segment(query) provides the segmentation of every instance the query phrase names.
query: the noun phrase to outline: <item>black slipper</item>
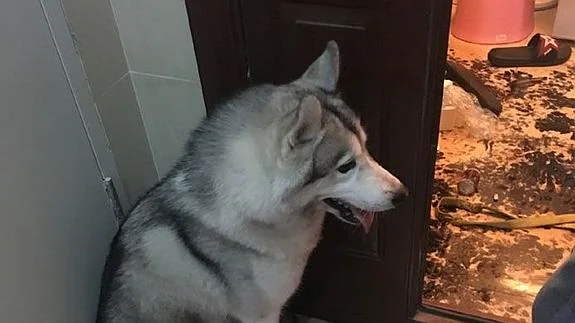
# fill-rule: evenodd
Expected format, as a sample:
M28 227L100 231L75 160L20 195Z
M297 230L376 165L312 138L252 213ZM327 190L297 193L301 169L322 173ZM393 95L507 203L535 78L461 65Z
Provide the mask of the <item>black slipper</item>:
M558 41L550 36L539 34L535 34L527 44L529 45L520 47L494 48L489 51L488 55L488 59L491 65L499 67L548 66L559 65L569 60L571 53L571 49L570 45Z

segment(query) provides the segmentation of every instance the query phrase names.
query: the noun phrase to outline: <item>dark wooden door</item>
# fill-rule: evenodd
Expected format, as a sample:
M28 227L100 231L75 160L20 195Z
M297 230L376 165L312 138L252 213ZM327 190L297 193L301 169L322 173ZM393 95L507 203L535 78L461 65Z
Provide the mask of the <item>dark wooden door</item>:
M334 322L405 322L414 314L420 301L422 246L434 157L446 46L450 0L421 0L273 0L201 1L187 0L188 10L208 109L233 92L250 84L267 82L282 83L298 78L305 69L323 50L327 41L333 39L340 45L342 70L339 87L350 105L360 114L369 136L368 146L375 158L406 183L412 193L408 202L398 209L380 218L369 236L328 216L325 226L324 237L310 260L301 288L289 305L294 311Z

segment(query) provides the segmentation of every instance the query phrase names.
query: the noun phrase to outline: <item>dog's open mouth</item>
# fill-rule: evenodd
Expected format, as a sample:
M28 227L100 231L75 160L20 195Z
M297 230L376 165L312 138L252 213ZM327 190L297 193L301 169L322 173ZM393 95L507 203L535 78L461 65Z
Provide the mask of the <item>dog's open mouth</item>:
M365 233L369 233L374 217L374 212L363 210L352 205L342 200L334 198L328 198L323 200L328 206L338 211L339 214L333 214L343 222L354 225L361 225L365 232Z

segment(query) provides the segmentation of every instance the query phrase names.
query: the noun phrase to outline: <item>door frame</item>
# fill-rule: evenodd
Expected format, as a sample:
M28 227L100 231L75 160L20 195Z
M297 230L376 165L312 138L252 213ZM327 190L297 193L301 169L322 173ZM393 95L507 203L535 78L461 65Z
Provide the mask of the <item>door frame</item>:
M217 0L203 1L185 0L190 28L192 36L207 115L211 114L217 104L232 96L239 89L243 89L248 85L249 73L247 63L247 49L244 41L242 24L240 19L241 15L240 0Z
M410 120L416 124L418 135L413 135L411 139L417 137L415 147L417 159L412 165L415 187L412 197L413 205L413 217L412 226L401 230L410 231L413 238L409 251L407 280L389 283L404 285L407 290L404 308L398 309L405 321L418 322L430 322L440 319L444 322L496 322L491 320L468 315L451 310L427 306L422 303L422 296L428 226L430 217L431 194L432 190L439 131L443 83L445 72L452 0L434 0L423 2L416 0L382 0L395 11L389 18L392 26L403 27L409 20L411 37L406 37L404 41L419 41L427 50L407 58L415 63L425 60L427 64L414 73L420 73L424 81L421 105L417 107L417 118ZM217 104L250 84L247 48L244 39L241 18L242 9L240 0L221 0L203 1L185 0L203 91L207 114L211 114ZM408 32L390 38L400 41ZM414 13L426 19L410 19ZM391 117L384 113L381 118ZM395 146L403 144L399 141Z

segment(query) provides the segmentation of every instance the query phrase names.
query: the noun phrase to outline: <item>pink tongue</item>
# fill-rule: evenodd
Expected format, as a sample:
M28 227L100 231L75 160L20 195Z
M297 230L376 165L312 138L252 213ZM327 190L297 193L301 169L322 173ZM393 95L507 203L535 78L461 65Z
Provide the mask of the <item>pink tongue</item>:
M370 231L374 218L374 213L372 212L365 212L365 211L360 214L357 218L360 222L362 227L363 228L365 233L368 234Z

